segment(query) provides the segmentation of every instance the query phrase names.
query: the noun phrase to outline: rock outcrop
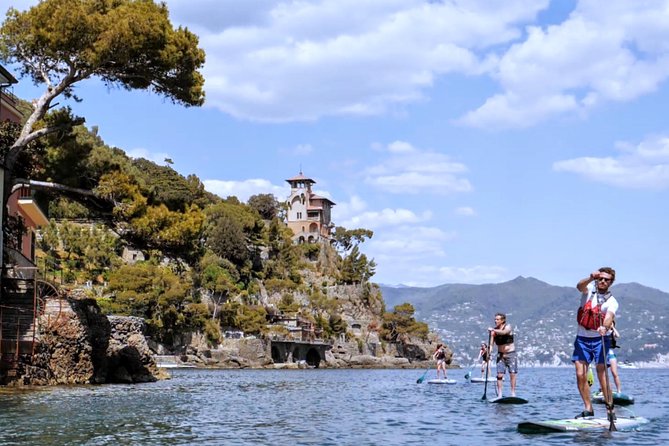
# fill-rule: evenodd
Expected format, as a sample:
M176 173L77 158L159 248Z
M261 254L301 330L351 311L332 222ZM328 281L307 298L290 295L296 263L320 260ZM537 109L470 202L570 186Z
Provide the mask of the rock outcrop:
M295 291L292 295L296 302L305 306L309 305L309 290L318 292L337 303L338 313L348 326L347 333L325 347L320 343L320 349L323 353L318 364L305 358L297 358L291 355L287 361L273 353L272 340L263 340L254 338L226 339L219 345L211 348L201 334L191 334L183 338L188 341L178 349L169 358L170 365L183 365L218 368L298 368L306 366L328 368L424 368L433 363L431 358L437 344L442 341L432 332L425 341L404 334L398 342L390 343L380 340L379 333L384 306L379 288L373 284L351 285L332 285L333 281L311 271L303 271L306 286L300 291ZM261 302L267 306L277 305L282 296L279 292L269 293L260 282ZM164 355L171 349L163 345L151 344L153 350ZM447 347L447 365L452 363L452 351ZM291 339L281 338L278 342L290 342Z
M25 359L17 363L11 374L7 376L7 385L48 385L102 383L131 383L155 381L168 376L165 372L158 368L144 336L144 322L141 318L116 316L108 317L102 314L95 300L75 292L66 299L57 298L47 301L44 314L39 319L39 332L36 337L35 353L31 360Z
M309 367L332 368L423 368L435 364L430 357L439 339L433 338L426 342L409 340L402 343L370 344L361 344L358 340L340 341L326 348L324 357L318 365L308 364L304 360L294 359L285 362L275 361L271 358L272 340L251 339L226 340L216 348L209 348L188 346L184 354L163 355L158 358L171 366L189 366L209 368L237 369L250 368L305 368ZM447 347L447 364L451 363L452 353Z

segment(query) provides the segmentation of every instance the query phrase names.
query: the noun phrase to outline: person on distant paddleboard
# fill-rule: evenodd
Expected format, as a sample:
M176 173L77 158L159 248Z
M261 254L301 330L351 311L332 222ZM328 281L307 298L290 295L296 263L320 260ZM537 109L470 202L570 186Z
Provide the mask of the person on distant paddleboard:
M506 323L506 315L498 312L495 316L495 327L489 327L488 329L492 336L494 342L497 347L497 358L496 362L497 368L497 393L498 397L502 397L503 378L507 369L510 377L511 396L516 396L516 380L518 371L517 356L514 343L514 338L512 326Z
M443 373L443 379L447 379L446 370L446 351L444 345L441 343L439 343L436 348L435 352L433 354L433 359L437 361L436 369L437 379L439 379L441 369Z
M481 378L485 378L485 374L486 366L489 360L489 349L488 345L484 342L482 342L478 357L477 356L477 361L480 360L482 361L481 368Z
M618 310L618 302L612 295L609 290L615 279L615 270L609 267L603 267L578 282L577 288L582 294L577 316L578 328L572 358L575 368L578 389L584 405L584 409L576 418L594 416L589 387L587 381L588 365L596 359L597 364L596 369L598 380L606 401L611 401L609 394L610 390L606 384L606 361L604 353L610 351L612 328L615 316ZM595 286L589 285L595 280Z

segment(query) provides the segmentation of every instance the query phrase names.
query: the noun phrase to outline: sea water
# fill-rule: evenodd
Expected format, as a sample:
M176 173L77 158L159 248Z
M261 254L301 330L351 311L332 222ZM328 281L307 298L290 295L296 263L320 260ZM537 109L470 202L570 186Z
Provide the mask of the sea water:
M519 373L517 395L529 400L525 405L498 405L486 401L495 397L494 383L469 383L463 378L467 370L451 369L447 375L458 380L456 385L416 384L423 370L226 370L172 369L172 379L154 383L130 385L99 385L20 389L0 388L0 445L416 445L545 444L650 445L669 444L669 369L620 369L623 390L637 401L627 408L651 422L632 432L564 433L525 436L515 430L520 421L574 417L582 408L572 368L522 368ZM597 415L605 416L604 406L595 405ZM509 382L504 381L504 394L509 395ZM432 369L427 378L435 377Z

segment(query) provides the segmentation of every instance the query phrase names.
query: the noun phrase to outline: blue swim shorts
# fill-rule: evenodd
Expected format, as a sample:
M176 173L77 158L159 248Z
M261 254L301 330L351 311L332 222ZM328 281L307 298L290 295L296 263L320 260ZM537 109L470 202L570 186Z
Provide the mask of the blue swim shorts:
M595 361L599 364L604 364L605 360L602 347L602 337L591 337L577 336L574 342L574 349L572 357L572 362L580 361L588 364ZM610 336L604 337L605 343L605 350L609 352L610 346Z

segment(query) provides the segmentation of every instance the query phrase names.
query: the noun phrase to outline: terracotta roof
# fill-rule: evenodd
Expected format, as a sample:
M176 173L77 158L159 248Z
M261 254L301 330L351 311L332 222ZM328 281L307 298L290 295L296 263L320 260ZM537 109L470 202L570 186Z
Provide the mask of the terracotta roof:
M326 201L332 204L333 205L337 204L328 198L320 196L315 194L311 194L310 199L311 200L317 200Z
M297 181L303 181L307 182L316 183L314 180L307 177L302 174L302 172L301 171L298 175L284 181L290 182Z

